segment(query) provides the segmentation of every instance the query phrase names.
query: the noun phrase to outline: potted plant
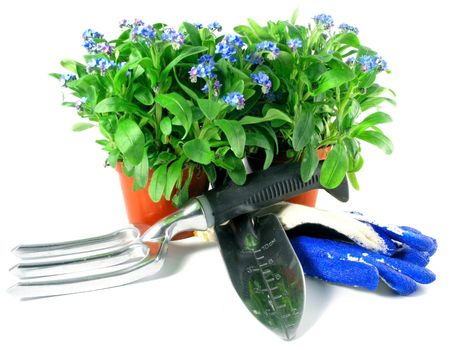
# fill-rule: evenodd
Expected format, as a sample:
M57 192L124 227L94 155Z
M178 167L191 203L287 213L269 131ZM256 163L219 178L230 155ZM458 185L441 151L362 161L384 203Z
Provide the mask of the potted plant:
M148 25L139 20L120 22L122 31L118 38L109 40L99 32L87 30L83 33L84 61L63 60L60 64L71 72L67 74L53 74L72 95L65 105L76 108L80 117L85 121L74 125L75 132L97 126L104 137L96 142L108 153L107 164L121 171L122 181L129 178L132 183L123 186L126 192L142 192L155 203L163 201L179 206L189 198L189 186L196 179L203 179L203 173L212 184L223 170L231 180L240 185L246 181L246 171L242 158L262 156L262 167L266 169L276 160L301 161L301 177L305 181L311 177L318 163L317 150L324 148L328 153L322 169L321 183L327 187L336 187L347 173L353 185L358 188L355 174L363 164L360 152L360 140L367 141L390 153L393 145L376 125L392 120L383 112L368 113L384 102L394 103L392 99L383 95L391 91L375 84L377 74L387 70L386 63L372 50L361 45L354 27L343 25L334 31L332 18L324 14L314 17L315 26L296 25L297 11L290 21L268 22L264 28L251 19L248 24L235 27L235 33L221 35L222 27L216 21L205 26L184 22L178 30L161 23Z

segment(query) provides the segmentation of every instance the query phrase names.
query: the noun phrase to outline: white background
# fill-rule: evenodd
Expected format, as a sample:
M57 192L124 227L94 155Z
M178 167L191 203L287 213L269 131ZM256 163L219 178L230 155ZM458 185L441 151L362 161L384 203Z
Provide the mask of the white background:
M465 344L465 285L465 174L466 91L465 20L460 1L263 1L119 1L17 1L0 4L0 103L0 225L0 349L168 348L298 348L395 349L453 347ZM298 5L301 9L300 23L307 23L313 15L325 12L333 15L336 23L347 22L359 28L361 41L379 51L388 62L393 74L384 78L384 83L397 91L398 107L387 109L396 122L384 128L395 143L394 155L387 156L369 146L365 148L365 166L360 176L361 192L352 192L350 203L342 206L322 193L318 206L331 209L352 208L376 215L390 221L414 226L439 240L439 249L429 266L438 276L437 282L422 288L412 297L397 297L383 287L376 293L326 284L308 279L308 302L302 327L296 340L284 343L255 320L244 307L231 286L216 244L205 244L193 239L171 245L167 263L160 277L146 282L98 292L25 302L19 302L4 292L14 281L7 270L15 261L8 251L19 243L69 239L103 233L127 225L117 177L112 169L103 167L105 156L93 142L97 134L92 132L73 133L70 126L79 120L73 110L62 107L59 83L46 74L61 71L59 61L63 58L79 59L84 52L81 46L81 31L90 27L112 37L118 33L119 19L137 17L149 22L163 21L175 26L183 20L204 22L219 20L226 30L252 16L261 23L268 19L287 19Z

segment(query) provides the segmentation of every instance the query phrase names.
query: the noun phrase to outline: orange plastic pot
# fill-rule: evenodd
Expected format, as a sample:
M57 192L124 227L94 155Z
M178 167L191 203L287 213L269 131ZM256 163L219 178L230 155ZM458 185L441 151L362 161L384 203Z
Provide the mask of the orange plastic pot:
M148 190L149 184L143 189L137 191L133 191L133 178L125 175L122 168L122 164L118 163L116 169L119 175L120 182L129 222L134 225L143 233L154 224L161 219L177 210L170 200L166 200L163 196L159 202L153 202L149 196ZM193 175L189 190L190 197L200 195L208 190L208 181L206 173L196 174L196 171ZM178 234L175 239L181 239L191 236L192 232ZM186 179L187 171L184 175L184 180ZM152 171L150 171L149 178L152 176Z
M315 207L319 190L311 190L309 191L296 196L289 199L288 202L304 205L311 207ZM317 150L317 152L319 160L323 160L327 158L327 156L331 149L331 147L326 147L328 148L321 148Z

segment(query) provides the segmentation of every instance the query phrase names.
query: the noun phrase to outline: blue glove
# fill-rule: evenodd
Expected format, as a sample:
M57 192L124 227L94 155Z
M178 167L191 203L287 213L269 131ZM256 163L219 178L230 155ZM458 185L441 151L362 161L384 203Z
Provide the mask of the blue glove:
M437 244L435 240L410 227L380 224L358 213L345 213L326 211L284 202L267 208L262 212L275 214L291 238L292 243L307 275L320 278L327 281L374 290L377 288L380 278L398 294L407 295L415 292L417 283L430 283L435 280L435 275L425 267L436 250Z

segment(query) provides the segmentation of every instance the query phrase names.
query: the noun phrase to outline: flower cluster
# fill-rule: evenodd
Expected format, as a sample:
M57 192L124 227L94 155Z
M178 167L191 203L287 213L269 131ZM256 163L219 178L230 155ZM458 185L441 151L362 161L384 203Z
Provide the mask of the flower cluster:
M223 101L233 107L236 107L237 111L243 109L245 104L245 100L244 96L240 93L238 92L230 92L225 96L223 97Z
M377 56L363 55L357 60L358 64L360 64L361 70L365 72L377 69L379 71L385 71L389 68L387 68L387 63L381 56Z
M334 24L333 18L329 15L322 13L324 14L320 14L313 17L313 19L317 25L321 25L324 29L330 29Z
M261 55L261 52L266 52L268 53L267 57L269 60L273 60L277 58L279 55L280 50L279 49L276 44L270 41L264 41L262 42L257 44L256 46L257 52L258 50Z
M297 49L302 47L302 41L299 39L294 38L296 39L291 39L287 42L287 46L293 51L297 51Z
M189 70L190 80L192 83L196 83L198 78L206 78L211 79L217 76L213 73L214 67L214 61L211 55L206 54L199 58L197 66L194 66Z
M90 30L92 29L88 29L83 32L82 37L84 41L83 46L84 48L88 50L89 53L104 52L105 54L105 52L101 50L103 49L102 44L104 43L96 43L96 39L98 40L102 40L104 36L100 33L96 31Z
M339 25L339 29L344 32L354 32L357 36L359 32L358 28L345 23L341 23L343 24Z
M198 22L193 22L192 25L198 29L199 29L199 30L203 28L203 24Z
M171 42L172 43L172 47L176 50L178 50L184 42L185 38L183 34L179 32L172 28L166 28L163 33L161 37L163 41Z
M87 72L90 73L95 71L98 70L100 71L101 75L103 75L111 68L115 67L115 62L111 60L104 58L98 57L100 58L94 58L88 61L87 64Z
M220 31L218 32L222 31L222 27L220 23L216 21L213 22L208 24L207 27L210 31L214 32L215 31Z
M222 41L217 44L215 49L215 53L221 54L222 58L231 62L236 62L235 54L237 53L237 48L244 50L246 50L247 46L241 38L241 37L237 35L227 34Z
M138 39L142 39L148 42L154 40L156 36L153 27L150 25L145 25L141 21L141 24L135 24L132 28L131 33L131 37L133 41L137 41Z
M272 83L268 75L263 72L256 73L258 74L253 73L251 76L254 82L260 85L262 90L263 94L268 94L270 90L272 87Z
M59 79L60 83L62 87L66 87L68 82L72 81L77 79L77 76L73 74L62 74Z

